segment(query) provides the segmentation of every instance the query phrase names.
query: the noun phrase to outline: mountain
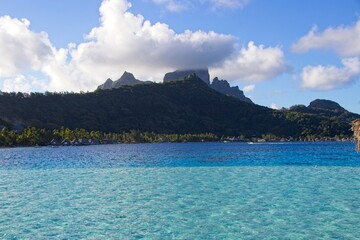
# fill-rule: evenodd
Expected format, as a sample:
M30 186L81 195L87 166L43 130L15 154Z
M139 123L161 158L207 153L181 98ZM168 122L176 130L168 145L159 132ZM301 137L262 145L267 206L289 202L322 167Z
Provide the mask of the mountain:
M212 83L210 85L210 77L209 73L207 69L199 69L197 70L177 70L173 72L166 73L163 80L164 83L175 81L182 80L189 76L189 75L194 74L197 76L208 85L212 88L219 92L223 94L237 98L241 100L249 103L253 103L250 98L245 97L244 93L237 87L231 87L229 83L225 80L219 80L217 77L213 79ZM116 81L112 81L111 79L107 79L104 84L98 86L98 89L106 90L109 89L118 88L122 86L132 86L140 84L146 84L153 83L150 81L142 81L135 78L133 74L125 71L121 78Z
M184 80L158 84L141 84L133 86L123 86L119 88L108 90L99 89L93 92L85 93L48 93L44 94L34 93L28 95L12 93L3 93L0 97L0 119L10 123L49 129L59 128L63 126L71 129L82 128L90 131L95 130L107 132L121 132L133 129L143 131L162 133L204 133L209 132L221 135L245 136L250 137L266 135L274 135L282 137L305 137L310 136L333 137L337 135L351 136L350 122L329 117L306 113L302 113L286 110L274 110L254 104L250 104L222 94L214 90L196 76L192 75Z
M240 100L250 103L253 103L250 98L245 97L244 93L237 86L235 87L231 87L229 83L225 80L219 80L216 76L210 84L210 75L208 71L208 69L199 69L197 70L177 70L173 72L167 73L165 74L163 82L166 83L166 82L182 80L188 76L192 74L194 74L197 76L208 85L215 90L223 94L237 98Z
M125 71L122 76L118 80L114 81L110 80L112 79L107 79L105 83L97 87L100 89L104 90L109 89L118 88L122 86L132 86L140 84L148 84L152 82L148 81L142 81L135 78L133 74Z
M347 111L337 103L333 101L329 100L320 99L316 99L309 104L308 108L316 110L334 111Z
M210 86L210 87L219 92L228 96L231 96L239 99L240 100L245 101L243 102L253 103L251 99L246 97L245 96L243 92L243 91L240 90L238 86L232 87L230 85L226 80L220 80L216 77L215 77L212 82Z
M163 82L166 83L168 82L182 80L188 76L194 74L197 76L208 85L210 85L210 77L209 73L207 69L196 69L194 70L177 70L173 72L166 73L164 77Z
M337 103L333 101L329 100L319 99L317 99L313 101L307 106L303 105L296 105L292 106L289 110L295 112L311 114L327 117L341 121L346 122L350 122L354 120L355 119L360 118L360 114L353 113L348 111L342 107Z

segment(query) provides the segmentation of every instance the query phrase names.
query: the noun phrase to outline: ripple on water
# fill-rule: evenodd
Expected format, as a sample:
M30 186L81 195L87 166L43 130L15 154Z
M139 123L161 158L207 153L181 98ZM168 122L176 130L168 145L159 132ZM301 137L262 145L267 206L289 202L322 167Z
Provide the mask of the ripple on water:
M352 145L331 145L331 151L321 157L324 146L310 145L307 150L305 145L265 145L249 148L244 144L218 144L131 145L110 147L69 148L41 149L0 149L0 159L5 159L4 155L16 156L20 165L12 165L6 161L0 163L0 239L138 239L313 239L360 239L360 208L359 204L360 170ZM132 155L135 163L125 158ZM337 160L328 160L332 155ZM151 163L146 162L147 155ZM263 158L271 155L270 159Z

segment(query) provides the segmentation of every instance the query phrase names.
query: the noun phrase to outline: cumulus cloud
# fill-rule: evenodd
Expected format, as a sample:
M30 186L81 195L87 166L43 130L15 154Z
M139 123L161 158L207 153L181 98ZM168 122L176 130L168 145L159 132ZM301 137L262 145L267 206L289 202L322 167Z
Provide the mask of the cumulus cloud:
M140 15L134 15L128 11L132 4L125 0L103 0L100 9L100 26L93 28L86 37L86 41L76 46L72 46L67 49L55 50L45 33L34 33L29 28L30 23L26 20L13 19L9 17L1 17L0 53L8 58L0 59L0 77L24 74L27 70L34 71L39 71L51 79L48 86L49 90L92 90L105 79L109 77L116 78L125 70L131 71L141 78L147 79L150 75L160 79L165 72L172 69L193 67L202 68L223 60L234 51L235 40L232 36L210 32L197 31L193 32L188 30L179 34L175 33L168 25L161 23L152 24Z
M7 91L31 91L58 90L79 90L80 88L75 83L73 74L68 74L70 67L67 62L68 49L61 49L57 50L51 43L46 32L35 33L29 29L30 23L27 19L15 19L8 16L4 16L0 18L0 52L3 57L0 60L0 77L3 81L3 89ZM42 81L32 76L31 73L38 75L42 75ZM70 84L66 81L74 82Z
M247 47L242 47L240 51L236 54L224 61L222 65L218 67L214 67L212 70L215 74L223 77L230 80L240 80L256 82L268 79L273 78L285 72L289 71L289 66L286 65L283 51L278 47L266 47L263 45L256 46L253 42L249 42Z
M342 61L342 66L325 66L321 65L315 66L307 66L303 68L301 75L303 88L322 90L331 90L341 86L347 85L357 80L360 75L360 61L359 63L360 47L359 43L360 41L360 19L353 26L346 26L330 27L321 32L318 31L317 27L313 27L308 34L302 37L292 46L292 50L299 53L315 49L324 49L332 51L344 58Z
M344 57L351 57L360 55L360 44L358 44L360 41L360 19L354 25L350 26L341 26L333 28L328 28L322 32L318 32L317 27L313 27L308 34L300 38L292 47L293 51L298 52L304 52L308 51L312 49L327 49L335 52L340 55Z
M6 92L30 92L34 87L38 89L44 90L46 86L44 82L38 79L33 76L27 77L23 75L19 75L13 78L5 79L3 84L3 88L2 90Z
M166 24L157 22L153 24L141 15L135 15L130 12L131 4L126 0L103 0L100 9L100 23L87 34L83 42L78 45L71 44L66 48L56 49L45 32L37 33L30 30L30 21L11 18L7 16L0 18L0 54L4 57L0 58L0 79L3 83L3 89L14 90L18 89L36 91L68 91L93 90L108 78L116 79L126 70L134 73L137 78L147 80L161 80L165 72L177 69L196 68L204 68L210 66L217 71L219 77L230 77L227 79L242 79L256 81L274 77L286 70L283 53L280 48L267 47L250 42L247 48L243 48L236 55L236 39L232 36L213 32L193 31L187 30L181 33L177 33ZM41 85L39 79L43 80ZM23 84L24 88L19 87Z
M232 36L220 34L213 32L205 32L199 31L193 32L188 30L182 33L178 34L167 25L163 23L159 23L152 24L140 15L134 15L128 11L131 5L127 1L121 0L104 0L100 8L101 21L99 27L94 27L87 36L88 41L81 44L71 52L72 59L71 63L76 69L80 69L87 79L92 76L102 80L109 76L112 77L118 76L122 71L127 70L133 72L141 78L147 78L151 75L156 77L161 78L165 71L181 68L202 68L223 60L234 51L235 40ZM94 69L97 70L94 76Z
M15 75L20 72L33 69L36 70L40 70L44 62L51 58L54 54L49 40L47 34L43 32L39 33L35 33L29 30L30 22L26 19L18 20L20 19L13 19L8 16L0 17L0 51L1 55L0 62L0 77L6 77Z
M360 62L358 57L353 58L347 58L342 60L343 67L340 68L335 66L321 66L323 65L315 66L306 66L303 70L301 75L302 79L302 87L308 89L327 90L331 90L337 87L346 85L351 83L358 79L360 75Z
M255 90L255 85L253 84L249 85L248 85L243 88L244 93L248 93L251 92Z

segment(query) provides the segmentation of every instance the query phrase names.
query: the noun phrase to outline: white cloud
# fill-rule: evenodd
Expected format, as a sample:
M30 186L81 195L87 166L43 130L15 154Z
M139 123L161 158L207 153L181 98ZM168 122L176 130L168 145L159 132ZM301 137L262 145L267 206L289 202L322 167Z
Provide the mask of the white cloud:
M142 15L134 15L128 11L130 4L123 0L104 0L100 8L100 16L101 14L100 26L93 28L87 36L88 41L81 44L71 52L72 59L71 64L82 73L85 78L94 78L93 82L98 84L108 77L117 78L119 74L125 70L132 72L139 78L148 78L152 75L160 79L166 71L180 68L199 68L206 67L215 63L222 61L234 51L235 40L232 36L220 34L213 32L205 32L199 31L193 32L188 30L182 33L178 34L167 25L162 23L158 23L152 24L144 19Z
M67 63L68 50L64 49L57 50L52 45L46 33L44 32L38 33L34 32L29 29L30 23L27 19L14 19L8 16L0 17L0 53L2 57L0 60L0 77L3 81L3 89L10 91L21 91L64 90L78 90L81 88L76 83L75 77L69 73L70 66ZM35 73L43 76L42 84L33 77L30 73ZM22 83L25 86L21 87Z
M244 93L248 93L251 92L255 90L255 85L253 84L249 85L248 85L243 88Z
M334 28L328 28L322 32L318 32L316 27L312 28L307 35L300 38L292 47L293 51L298 52L304 52L308 51L312 49L327 49L335 52L340 55L344 57L351 57L355 56L360 55L360 19L352 26L341 26Z
M249 42L247 47L242 47L238 54L233 56L225 61L221 66L212 68L212 72L219 76L231 80L240 80L256 82L268 79L273 78L285 72L289 71L289 67L286 65L283 51L278 47L266 47L263 45L256 46L253 42Z
M37 33L30 30L30 21L14 19L6 16L0 18L0 53L2 57L0 61L0 80L3 84L3 89L19 90L19 89L35 91L43 90L54 91L68 91L93 90L108 78L117 79L126 70L134 73L137 78L147 80L161 80L165 72L177 69L213 67L220 77L229 79L257 81L274 77L286 70L283 53L280 48L266 47L262 45L258 46L250 42L247 48L242 48L238 54L233 54L236 50L236 39L232 36L213 32L193 31L188 30L182 33L177 33L166 24L157 22L153 24L146 20L140 15L135 15L128 11L131 5L127 0L103 0L100 9L100 24L92 29L83 42L77 45L70 43L66 49L56 49L45 32ZM22 83L25 88L20 88ZM41 85L38 79L42 80ZM32 76L36 76L36 80Z
M0 77L16 76L20 74L25 74L27 70L41 72L51 79L48 86L48 90L93 90L108 77L118 78L123 71L127 70L133 72L137 77L146 79L154 77L160 80L165 72L179 68L201 68L222 61L234 51L235 40L232 36L210 32L197 31L193 32L188 30L179 34L175 33L168 25L161 23L152 24L140 15L134 15L127 10L132 6L127 0L103 0L100 9L100 26L93 28L86 37L86 41L76 46L71 45L68 49L55 50L45 33L34 33L29 28L30 23L26 20L22 21L8 17L1 18L2 24L0 39L0 52L2 56L11 56L0 60Z
M43 32L39 33L34 33L28 29L30 22L25 19L20 20L11 18L8 16L0 17L0 51L1 55L0 62L0 77L5 77L12 76L22 71L30 70L32 69L37 70L41 69L43 63L53 56L53 52L47 34Z
M304 67L301 75L302 79L302 87L308 89L331 90L337 87L346 85L351 83L358 79L360 75L360 62L358 57L353 58L347 58L342 60L343 67L341 68L334 66L321 66L323 65L315 66L308 66Z
M39 80L32 76L31 75L28 79L23 75L19 75L14 78L6 79L5 79L3 84L3 88L2 90L6 92L30 92L34 87L40 90L44 90L45 84L44 82Z
M301 76L302 80L302 87L308 89L327 90L331 90L341 86L347 85L357 80L360 76L360 61L359 63L360 47L359 43L360 41L360 19L354 25L350 26L329 27L322 32L318 32L317 27L313 27L309 33L298 40L292 47L293 51L298 52L305 52L314 49L324 49L332 51L341 56L345 57L342 61L342 67L332 66L325 66L321 65L315 66L307 66L303 68Z

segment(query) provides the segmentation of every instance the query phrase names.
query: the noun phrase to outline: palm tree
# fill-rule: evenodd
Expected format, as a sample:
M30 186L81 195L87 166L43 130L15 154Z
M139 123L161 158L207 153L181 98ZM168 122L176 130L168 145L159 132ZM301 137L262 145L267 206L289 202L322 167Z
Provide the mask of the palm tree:
M356 141L357 140L356 150L359 151L360 151L360 119L357 119L352 122L352 129L354 133L354 137Z

